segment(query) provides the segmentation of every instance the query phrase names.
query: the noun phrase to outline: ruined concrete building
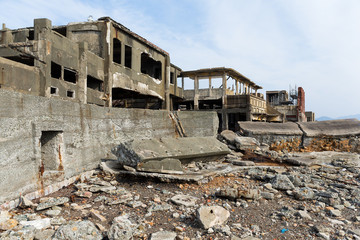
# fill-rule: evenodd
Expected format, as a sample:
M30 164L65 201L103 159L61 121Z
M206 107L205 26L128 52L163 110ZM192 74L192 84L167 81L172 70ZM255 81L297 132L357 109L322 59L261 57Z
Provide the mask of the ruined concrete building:
M218 114L222 130L224 129L238 130L238 121L273 121L280 116L278 114L274 115L268 114L265 100L262 94L257 91L263 88L235 70L230 68L209 68L207 69L203 69L191 71L185 71L181 73L181 78L188 77L194 81L194 90L184 90L184 99L182 103L186 106L186 109L203 110L207 110L216 111ZM213 88L212 79L221 79L221 86L217 88ZM200 89L198 81L207 81L206 87Z
M34 95L65 99L104 106L156 109L170 109L173 100L181 97L182 89L176 86L177 76L181 74L181 69L171 64L169 54L165 51L108 17L104 17L94 21L71 23L65 26L53 27L49 19L34 19L34 27L14 30L4 28L1 32L0 51L1 76L0 81L1 88L14 90ZM27 68L14 63L14 61L30 66Z
M276 91L266 91L266 101L271 107L277 111L282 114L284 120L294 122L310 122L315 121L315 114L310 111L305 112L305 92L301 86L297 90L295 86L295 89L290 89L289 94L286 90Z

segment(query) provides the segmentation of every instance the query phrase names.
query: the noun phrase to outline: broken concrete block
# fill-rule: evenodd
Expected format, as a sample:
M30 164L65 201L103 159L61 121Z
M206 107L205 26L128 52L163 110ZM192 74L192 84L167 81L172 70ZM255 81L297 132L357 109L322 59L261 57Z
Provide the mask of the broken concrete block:
M238 150L261 150L260 148L260 144L255 138L249 137L243 137L237 136L234 141L235 141L235 145Z
M212 227L217 225L221 225L227 221L227 220L230 216L230 212L228 211L224 208L220 206L201 206L197 211L197 217L200 223L204 229L208 229Z
M166 159L158 160L151 160L146 162L142 162L138 164L137 169L138 171L151 172L165 173L172 174L183 174L183 170L182 167L180 160L172 158L164 158Z
M183 165L184 164L194 161L215 161L221 159L229 153L228 147L213 137L186 137L182 138L172 138L150 139L135 139L121 144L113 149L112 152L116 155L118 160L121 164L136 168L138 164L153 160L161 160L169 158L179 159ZM176 169L168 169L171 170L178 170Z

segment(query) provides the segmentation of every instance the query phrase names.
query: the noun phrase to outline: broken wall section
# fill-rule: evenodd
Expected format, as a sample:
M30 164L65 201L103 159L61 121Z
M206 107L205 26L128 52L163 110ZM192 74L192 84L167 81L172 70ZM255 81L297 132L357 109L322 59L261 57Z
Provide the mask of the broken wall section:
M120 143L133 139L159 138L164 136L171 137L177 136L173 123L169 117L169 112L160 110L128 109L105 108L93 105L89 105L63 100L29 95L0 89L0 203L19 197L20 193L24 194L34 191L43 191L48 184L65 180L87 170L97 167L101 159L112 157L109 150ZM218 122L216 113L201 113L195 112L189 113L177 112L185 130L189 129L188 134L202 136L216 136ZM194 123L200 118L206 125Z

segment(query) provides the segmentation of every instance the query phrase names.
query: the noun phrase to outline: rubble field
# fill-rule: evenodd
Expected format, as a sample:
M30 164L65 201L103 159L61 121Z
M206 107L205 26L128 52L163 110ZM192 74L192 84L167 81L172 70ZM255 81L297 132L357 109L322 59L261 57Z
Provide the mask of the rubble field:
M199 173L203 170L216 169L220 165L234 170L210 175L198 182L172 179L165 181L167 174L160 174L162 178L149 178L134 174L130 175L123 174L123 170L98 170L89 178L75 183L48 196L31 201L21 196L19 208L0 212L0 239L181 239L232 239L360 239L360 187L359 154L340 155L327 153L326 157L327 161L323 161L324 155L320 153L302 156L301 161L286 161L302 153L284 153L271 151L259 145L254 148L253 142L245 139L250 148L240 144L232 147L232 151L222 161L212 162L193 162L183 166L185 172ZM311 160L311 164L301 165L303 158ZM320 163L316 163L315 159L321 159Z

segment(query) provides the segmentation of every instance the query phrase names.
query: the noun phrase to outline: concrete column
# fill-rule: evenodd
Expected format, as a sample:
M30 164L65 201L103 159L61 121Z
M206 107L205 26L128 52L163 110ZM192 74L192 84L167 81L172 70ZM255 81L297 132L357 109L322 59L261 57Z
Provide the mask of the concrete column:
M107 25L105 26L106 32L106 36L110 36L110 39L107 39L104 45L104 87L105 103L105 107L112 107L112 87L113 83L111 67L112 67L112 49L111 45L113 40L111 36L111 24L109 21L104 23Z
M184 95L184 78L182 75L182 93L181 97L185 96Z
M171 106L170 101L170 58L171 57L167 56L165 58L165 67L166 71L165 78L165 102L166 110L170 110Z
M198 76L195 76L194 81L194 110L199 110L199 83Z
M44 18L42 19L34 19L34 38L37 42L38 46L38 56L41 61L35 60L34 65L39 68L40 78L40 90L39 95L49 97L51 96L50 92L51 82L51 43L50 38L52 26L51 20Z
M222 83L223 87L222 92L222 107L223 109L226 108L227 102L226 92L227 86L226 76L227 76L225 72L222 77Z
M2 37L0 43L1 44L3 44L8 45L8 44L13 42L13 39L12 34L10 29L7 29L5 24L3 22L1 33L2 31Z
M236 79L235 82L236 86L235 95L238 95L239 92L237 91L239 90L238 87L238 82Z
M228 116L227 111L223 109L222 112L222 130L227 130L228 128Z
M212 79L210 75L209 80L209 85L208 96L212 96Z
M87 59L88 43L86 42L80 42L79 45L79 66L78 83L79 87L78 96L78 100L82 103L86 104L87 102Z

